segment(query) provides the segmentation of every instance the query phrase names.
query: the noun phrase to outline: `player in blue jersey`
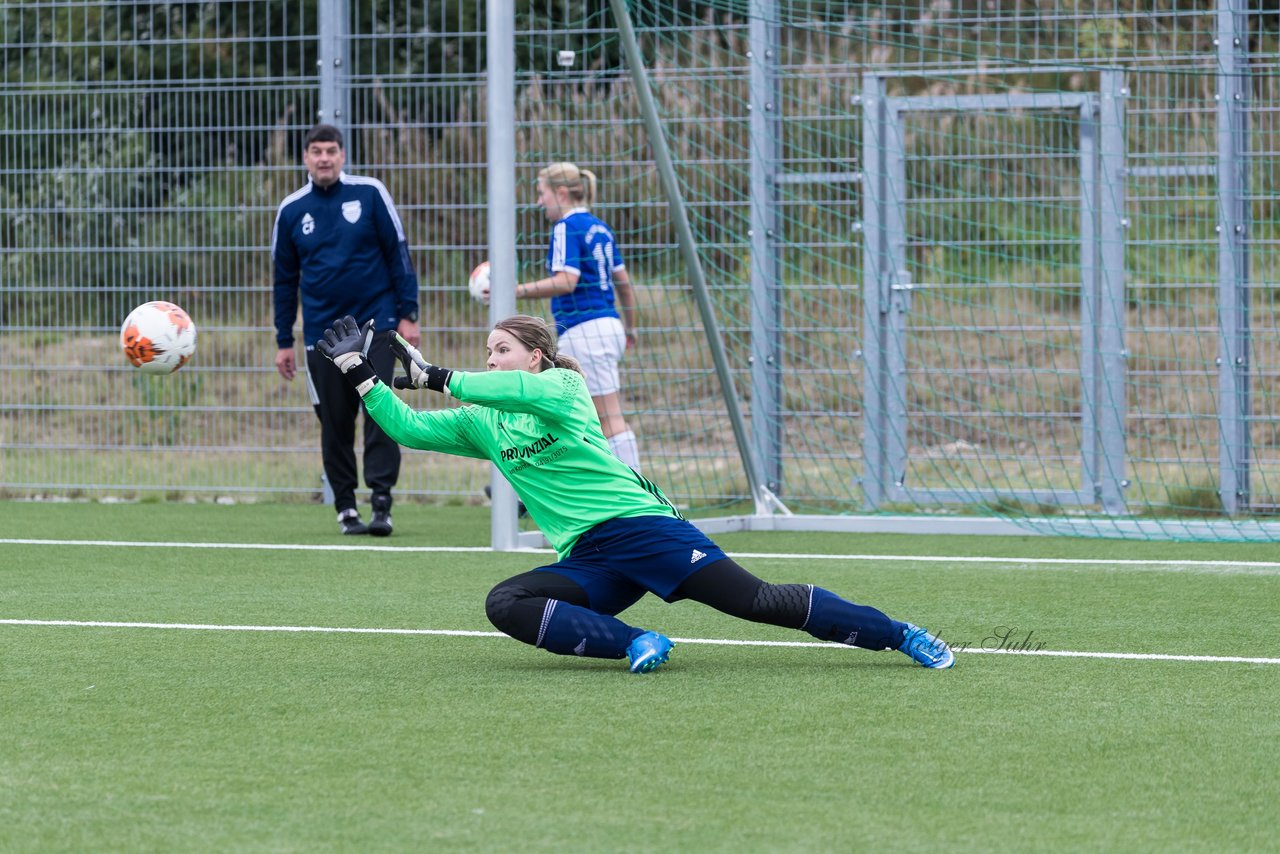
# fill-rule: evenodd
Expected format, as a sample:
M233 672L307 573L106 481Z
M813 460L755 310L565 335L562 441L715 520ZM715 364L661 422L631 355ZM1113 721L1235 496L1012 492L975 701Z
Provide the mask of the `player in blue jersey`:
M277 349L275 364L281 376L291 381L297 373L293 330L301 298L308 390L321 425L321 448L325 474L333 493L340 529L345 534L391 535L392 489L397 482L401 459L399 446L366 418L364 429L363 465L365 481L372 492L372 518L368 527L361 521L356 505L357 468L354 451L355 423L362 404L329 361L315 354L314 345L333 322L347 315L374 321L385 331L375 340L371 360L389 381L395 362L388 345L394 330L411 343L419 340L417 276L410 262L404 230L386 187L376 179L346 174L342 134L335 126L320 124L311 129L304 140L303 159L310 181L280 203L270 245L274 264L274 300Z
M859 605L811 584L768 584L745 570L682 516L657 487L610 452L576 361L560 352L545 321L518 315L497 323L487 340L487 372L456 371L429 364L414 346L397 337L392 345L408 376L394 380L399 388L425 388L456 397L465 406L416 412L388 389L365 359L374 328L346 317L327 331L316 349L334 362L364 402L368 412L390 436L405 446L491 461L507 479L557 553L558 561L502 581L489 592L485 610L491 622L509 636L556 654L628 660L631 672L649 672L666 661L674 644L662 634L624 623L617 616L649 592L669 602L691 599L742 619L803 630L819 639L877 650L896 648L927 668L952 666L954 653L926 629L892 619L873 607Z
M611 228L589 210L596 197L596 175L569 162L552 163L539 172L537 185L539 205L553 225L545 266L549 277L516 285L516 298L551 298L551 311L556 324L560 351L579 362L608 443L618 457L635 469L639 469L638 443L621 410L619 364L626 350L635 346L636 304L634 291Z

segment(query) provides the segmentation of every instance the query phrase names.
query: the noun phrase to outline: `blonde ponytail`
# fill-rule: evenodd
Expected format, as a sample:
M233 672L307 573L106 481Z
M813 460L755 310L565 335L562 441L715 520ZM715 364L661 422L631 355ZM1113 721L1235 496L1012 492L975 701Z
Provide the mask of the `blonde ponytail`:
M570 200L575 203L590 208L595 202L597 190L597 178L593 172L581 169L575 164L568 162L555 162L539 171L538 179L553 191L561 187L566 188Z

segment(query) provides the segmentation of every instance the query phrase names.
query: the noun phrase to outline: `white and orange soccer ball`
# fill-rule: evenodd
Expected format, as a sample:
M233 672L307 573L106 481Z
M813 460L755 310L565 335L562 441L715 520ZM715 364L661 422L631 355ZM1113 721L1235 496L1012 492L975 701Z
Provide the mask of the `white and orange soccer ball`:
M186 312L175 304L165 301L151 301L138 306L128 315L121 328L120 343L128 362L143 373L161 375L173 373L182 367L195 351L197 334L195 326Z
M490 265L488 261L484 261L473 269L469 277L468 288L473 299L486 304L489 302L490 284Z

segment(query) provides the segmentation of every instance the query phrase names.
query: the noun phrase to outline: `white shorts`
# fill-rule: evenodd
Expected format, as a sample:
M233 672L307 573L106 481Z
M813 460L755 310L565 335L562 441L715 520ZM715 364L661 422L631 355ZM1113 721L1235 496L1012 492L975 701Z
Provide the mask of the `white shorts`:
M619 392L620 388L618 365L626 348L626 338L624 326L619 318L605 317L589 320L568 329L558 338L559 352L572 357L580 363L585 377L586 388L593 397Z

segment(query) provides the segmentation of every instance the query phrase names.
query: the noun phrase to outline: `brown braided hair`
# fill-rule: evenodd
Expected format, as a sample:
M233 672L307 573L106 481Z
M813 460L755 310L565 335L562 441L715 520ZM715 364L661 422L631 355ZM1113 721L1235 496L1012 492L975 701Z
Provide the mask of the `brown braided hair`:
M527 315L515 315L504 319L495 324L494 329L500 329L511 335L530 351L541 350L543 357L540 369L561 368L583 373L577 360L569 356L558 353L556 338L550 326L543 319Z

